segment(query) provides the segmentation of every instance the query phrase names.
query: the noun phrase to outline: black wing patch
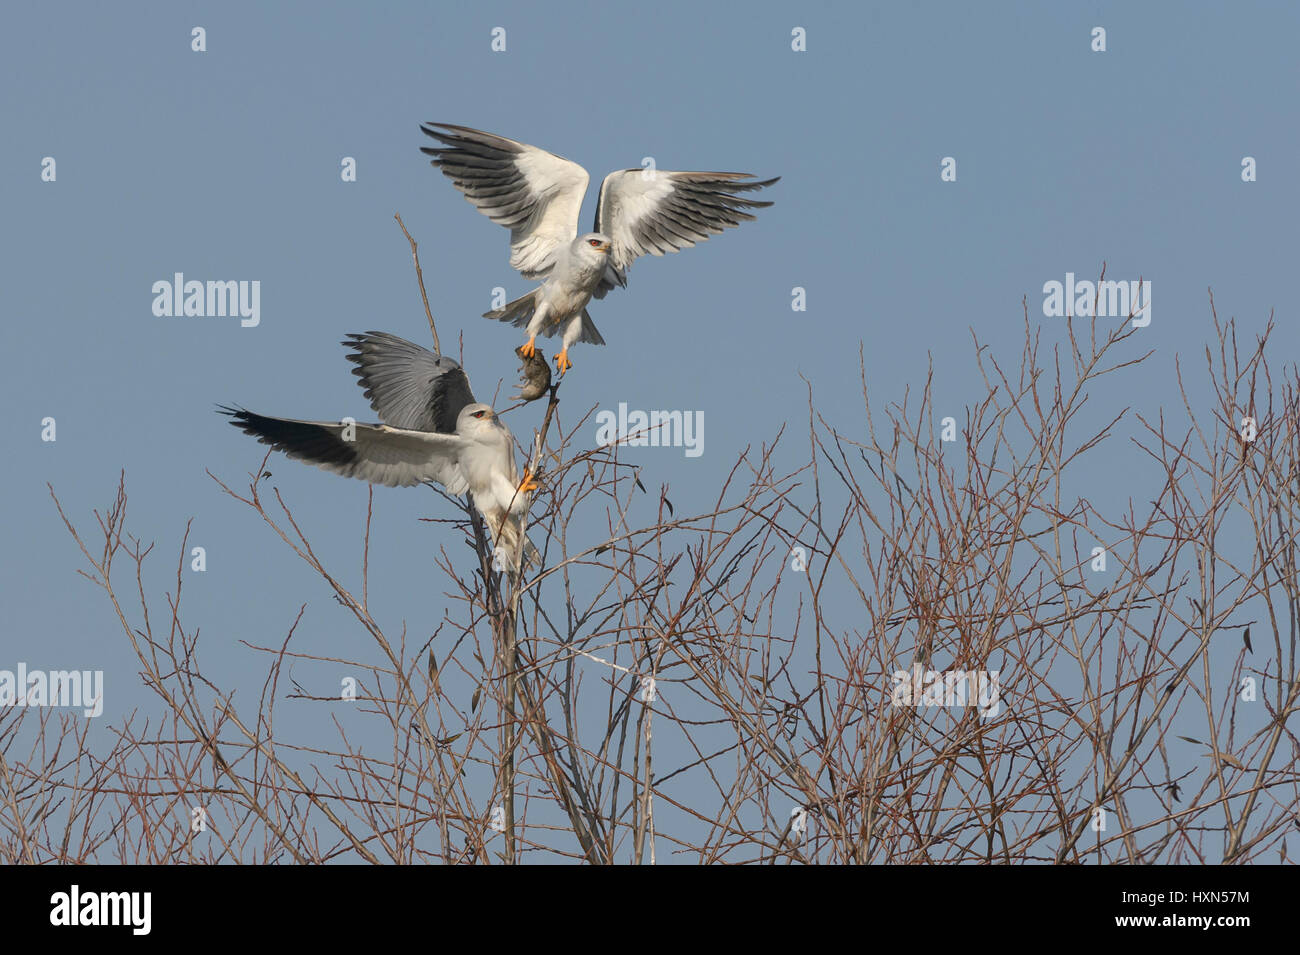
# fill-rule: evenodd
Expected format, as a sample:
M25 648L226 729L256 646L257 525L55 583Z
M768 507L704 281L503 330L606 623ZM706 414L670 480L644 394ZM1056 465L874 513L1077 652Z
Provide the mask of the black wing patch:
M246 410L220 406L219 411L231 417L231 424L275 449L286 453L288 457L320 465L331 465L342 469L360 462L354 444L345 441L328 429L311 423L291 421L260 415Z

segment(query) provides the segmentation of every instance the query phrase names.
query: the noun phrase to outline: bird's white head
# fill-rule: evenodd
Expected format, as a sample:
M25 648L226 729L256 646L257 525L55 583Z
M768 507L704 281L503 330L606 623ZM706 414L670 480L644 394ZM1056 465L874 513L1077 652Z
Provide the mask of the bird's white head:
M458 415L456 428L457 433L467 438L496 438L505 428L494 411L488 404L474 403L465 406Z
M586 260L591 260L594 255L602 259L608 256L612 247L612 240L602 233L594 232L585 234L574 240L575 252Z

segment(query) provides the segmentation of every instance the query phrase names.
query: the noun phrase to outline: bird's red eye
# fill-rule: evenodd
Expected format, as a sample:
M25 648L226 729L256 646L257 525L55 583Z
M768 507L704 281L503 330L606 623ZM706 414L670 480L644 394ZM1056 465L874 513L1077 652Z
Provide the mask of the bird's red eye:
M473 417L478 418L482 418L484 414L484 411L473 412Z
M594 247L600 246L599 240L593 239L589 239L589 244Z

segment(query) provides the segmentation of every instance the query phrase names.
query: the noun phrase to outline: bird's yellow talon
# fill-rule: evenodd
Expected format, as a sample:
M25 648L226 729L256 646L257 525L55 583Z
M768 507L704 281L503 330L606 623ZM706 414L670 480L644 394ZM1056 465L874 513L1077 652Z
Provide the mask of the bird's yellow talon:
M537 482L533 480L532 472L526 469L518 489L518 493L528 493L537 489L539 486Z
M519 348L520 354L524 357L532 357L535 352L535 336L533 336Z
M556 366L561 376L572 367L572 362L568 359L567 352L567 346L556 355Z

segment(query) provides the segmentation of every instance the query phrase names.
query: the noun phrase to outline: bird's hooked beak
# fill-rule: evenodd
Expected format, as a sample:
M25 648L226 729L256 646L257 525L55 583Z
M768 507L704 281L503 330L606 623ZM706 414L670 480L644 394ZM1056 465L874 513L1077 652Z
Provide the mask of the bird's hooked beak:
M600 251L605 253L609 253L612 247L611 242L605 240L599 247Z

